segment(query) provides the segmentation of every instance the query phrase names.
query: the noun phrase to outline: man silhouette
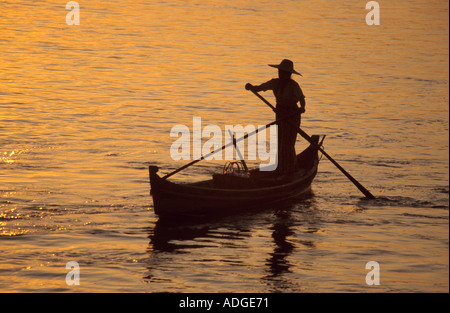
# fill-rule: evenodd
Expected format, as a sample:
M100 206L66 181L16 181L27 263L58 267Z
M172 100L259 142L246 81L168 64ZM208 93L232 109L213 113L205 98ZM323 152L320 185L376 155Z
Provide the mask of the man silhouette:
M281 121L278 125L278 162L277 173L281 175L292 174L297 168L297 159L295 149L295 144L297 135L297 131L300 126L301 118L301 114L305 112L306 103L304 94L300 86L291 78L292 74L302 75L294 70L294 65L291 60L285 59L278 65L268 65L278 69L278 74L279 78L272 79L267 82L257 86L247 83L245 88L256 92L263 91L272 90L276 99L276 119ZM297 105L298 101L300 104L300 109Z

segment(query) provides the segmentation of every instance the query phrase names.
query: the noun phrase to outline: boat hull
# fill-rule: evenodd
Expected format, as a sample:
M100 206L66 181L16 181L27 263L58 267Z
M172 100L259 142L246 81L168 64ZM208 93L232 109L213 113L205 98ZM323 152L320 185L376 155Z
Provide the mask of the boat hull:
M309 193L312 182L316 176L319 162L317 148L311 145L304 151L297 156L300 167L299 171L287 178L274 179L266 187L256 186L236 189L222 188L215 186L213 180L198 183L184 184L177 184L161 178L157 173L159 167L149 166L149 172L151 188L155 213L160 217L182 218L187 217L208 217L232 214L253 209L265 208L275 203L299 197ZM318 135L314 140L318 143Z

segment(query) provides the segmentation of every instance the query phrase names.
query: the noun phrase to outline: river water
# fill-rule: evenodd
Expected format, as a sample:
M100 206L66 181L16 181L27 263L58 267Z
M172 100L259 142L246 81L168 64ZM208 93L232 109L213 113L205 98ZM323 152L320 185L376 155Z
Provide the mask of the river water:
M367 26L365 1L296 1L282 0L253 2L233 0L151 1L80 1L80 25L66 25L66 1L0 1L0 292L449 292L449 139L448 2L434 0L380 1L381 25ZM272 111L243 87L247 81L257 85L276 76L276 70L267 66L286 58L292 59L303 77L295 76L307 98L307 110L301 126L309 134L326 134L325 150L378 198L365 201L360 193L324 156L310 196L292 205L205 222L166 225L157 219L149 192L147 165L158 165L164 174L187 163L170 158L171 127L182 124L191 128L193 116L201 117L204 125L265 125L274 119ZM176 181L198 181L221 169L223 162L202 162L172 177ZM67 262L79 262L80 285L66 284ZM380 285L366 284L367 262L379 262ZM303 140L298 139L297 151L307 146ZM274 104L273 96L267 92L264 96Z

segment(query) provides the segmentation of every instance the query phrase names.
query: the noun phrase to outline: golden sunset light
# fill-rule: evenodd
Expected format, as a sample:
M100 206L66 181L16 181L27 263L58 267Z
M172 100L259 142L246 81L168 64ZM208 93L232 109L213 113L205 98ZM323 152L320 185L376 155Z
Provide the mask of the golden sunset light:
M168 309L209 311L251 307L276 313L302 293L448 293L449 183L449 23L448 1L435 0L365 1L240 1L236 0L100 1L1 1L0 9L0 293L133 293L168 294Z

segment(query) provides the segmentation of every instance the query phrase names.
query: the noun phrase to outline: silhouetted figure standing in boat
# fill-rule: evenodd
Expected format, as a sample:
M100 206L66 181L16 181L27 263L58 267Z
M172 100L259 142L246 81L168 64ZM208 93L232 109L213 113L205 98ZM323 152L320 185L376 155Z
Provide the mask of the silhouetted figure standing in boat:
M245 88L256 92L263 91L272 90L276 99L276 120L284 119L278 124L278 164L277 171L280 175L292 173L297 169L297 161L295 147L297 131L300 126L301 118L301 114L305 112L305 105L306 107L305 97L298 83L291 79L292 74L302 75L294 70L294 66L291 60L284 59L279 65L268 65L278 69L279 78L271 80L258 86L254 86L250 83L246 84ZM298 101L300 104L300 109L297 105Z

